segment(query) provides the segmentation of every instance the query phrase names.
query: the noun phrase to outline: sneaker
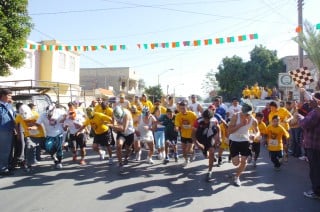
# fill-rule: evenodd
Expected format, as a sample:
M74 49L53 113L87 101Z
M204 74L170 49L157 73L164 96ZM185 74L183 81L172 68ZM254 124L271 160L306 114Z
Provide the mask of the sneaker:
M218 162L217 166L220 167L222 164L222 157L218 157Z
M136 153L136 158L135 159L136 161L140 161L141 159L141 149L140 151Z
M178 162L178 156L173 157L175 158L175 162Z
M84 159L81 159L79 164L82 165L86 165L86 163Z
M113 163L113 158L109 158L108 165L112 165Z
M77 161L77 155L73 155L73 160L74 162Z
M301 160L306 160L306 156L302 156L298 158Z
M195 152L193 152L190 157L190 161L195 161L196 160L196 156Z
M24 171L27 173L30 173L32 171L32 167L30 166L26 166L28 167L25 167Z
M187 166L188 165L190 161L187 159L186 158L183 164L183 166Z
M150 158L148 158L148 163L150 164L154 164L154 161Z
M101 150L100 153L100 160L104 160L105 159L105 155L107 153L103 150Z
M164 160L164 164L170 163L168 162L170 161L168 156L166 156Z
M162 152L159 152L158 155L158 159L161 160L163 159Z
M209 182L211 181L212 176L212 172L208 172L206 176L206 181Z
M234 180L234 185L240 187L241 186L241 182L239 178L240 177L235 177Z
M320 196L316 194L311 190L303 193L304 195L305 196L312 199L320 199Z
M57 168L55 169L62 169L62 167L63 167L61 163L57 163L55 167Z

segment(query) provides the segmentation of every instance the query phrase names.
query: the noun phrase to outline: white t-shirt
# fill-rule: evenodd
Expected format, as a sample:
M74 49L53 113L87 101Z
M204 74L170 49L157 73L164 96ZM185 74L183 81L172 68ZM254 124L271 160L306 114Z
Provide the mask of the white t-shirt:
M227 112L229 113L228 119L229 117L231 119L234 114L240 112L242 107L242 106L238 104L237 106L232 105L228 108Z
M77 117L73 120L69 118L67 118L64 122L64 126L68 126L70 133L71 134L75 134L78 130L80 128L83 126L83 123L85 119L81 116L80 117L76 116Z
M46 132L46 136L53 137L55 137L63 133L64 132L63 127L63 123L59 123L63 120L65 113L65 111L59 109L55 109L52 116L50 120L48 118L46 114L47 113L43 113L38 119L36 123L38 124L42 124L43 125Z
M201 113L202 112L198 111L199 103L195 102L196 103L191 103L189 106L190 110L194 112L197 116L197 117L201 117Z

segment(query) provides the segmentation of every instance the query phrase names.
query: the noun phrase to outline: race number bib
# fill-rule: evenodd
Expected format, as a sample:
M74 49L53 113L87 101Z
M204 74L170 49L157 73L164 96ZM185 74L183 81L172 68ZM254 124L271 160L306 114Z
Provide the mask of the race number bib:
M278 146L278 141L275 139L270 139L269 144L271 146Z

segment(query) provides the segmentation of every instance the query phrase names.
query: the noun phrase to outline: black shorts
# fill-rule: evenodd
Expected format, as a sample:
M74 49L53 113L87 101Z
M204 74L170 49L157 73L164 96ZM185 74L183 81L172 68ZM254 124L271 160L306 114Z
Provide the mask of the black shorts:
M215 139L214 141L213 136L211 136L207 138L198 139L199 143L202 143L200 144L204 145L205 149L209 149L210 148L215 147Z
M71 147L74 148L82 148L86 147L86 143L85 138L83 133L79 133L77 137L75 134L70 134L69 141L71 143Z
M129 146L131 146L133 144L134 140L134 133L130 134L126 136L125 135L121 133L117 133L117 135L116 139L117 141L120 137L124 138L124 145Z
M111 131L109 130L101 134L95 134L94 137L93 143L98 144L102 146L108 146L110 145L112 141L112 138Z
M232 158L239 155L240 154L242 156L248 157L251 153L249 142L250 141L243 141L239 142L235 141L232 141L230 147L230 154L231 158Z
M192 138L187 138L181 137L181 143L185 144L192 143L193 143L193 142Z

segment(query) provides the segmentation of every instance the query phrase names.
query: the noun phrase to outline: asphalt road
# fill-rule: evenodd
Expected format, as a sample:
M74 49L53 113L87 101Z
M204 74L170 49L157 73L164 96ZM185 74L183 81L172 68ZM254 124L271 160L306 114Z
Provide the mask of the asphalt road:
M132 161L125 168L125 173L120 175L116 163L111 166L107 165L107 160L100 161L99 156L93 152L88 144L88 165L82 166L72 162L71 152L66 152L62 170L55 170L49 156L44 155L45 159L35 167L34 173L26 173L19 168L14 175L9 177L0 177L0 212L34 212L43 211L47 212L92 211L182 211L202 211L206 212L217 211L272 211L293 212L297 211L320 212L320 200L313 200L304 197L302 193L310 188L310 182L308 176L308 163L295 158L289 158L289 162L284 164L281 171L274 171L266 150L263 148L261 157L256 168L250 164L241 178L243 186L235 187L232 183L232 176L234 172L234 167L224 159L225 163L220 167L214 167L213 182L205 182L205 175L207 171L207 162L199 151L195 160L186 167L182 167L183 159L176 163L172 160L166 165L155 159L155 164L149 165L145 161L137 162ZM146 152L144 152L142 160L146 158Z

